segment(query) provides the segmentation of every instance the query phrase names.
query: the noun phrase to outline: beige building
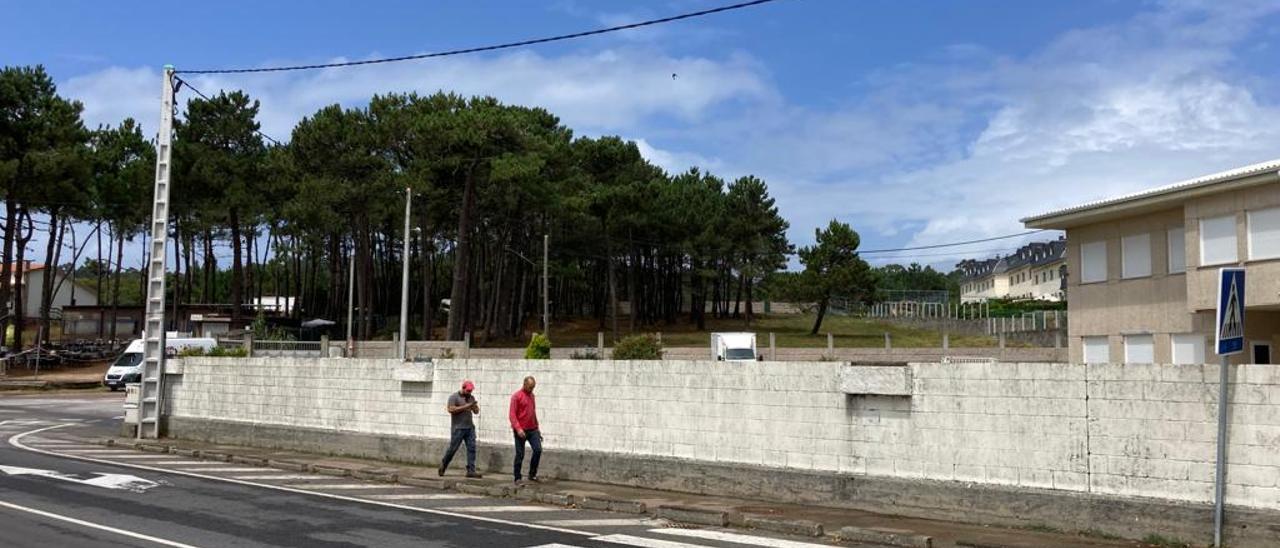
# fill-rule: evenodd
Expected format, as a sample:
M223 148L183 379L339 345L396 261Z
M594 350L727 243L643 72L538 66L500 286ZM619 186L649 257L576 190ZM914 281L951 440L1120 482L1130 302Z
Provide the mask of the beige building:
M1030 243L1009 256L981 261L967 260L957 263L956 268L965 274L960 284L962 303L984 302L989 299L1011 299L1061 301L1064 297L1062 276L1065 272L1065 260L1066 240L1060 239L1055 241Z
M1233 358L1234 363L1271 363L1271 353L1280 332L1280 160L1230 170L1129 195L1086 204L1023 219L1026 227L1065 230L1067 234L1068 296L1070 351L1072 362L1179 363L1211 363L1217 360L1213 352L1218 268L1229 266L1246 267L1246 352Z

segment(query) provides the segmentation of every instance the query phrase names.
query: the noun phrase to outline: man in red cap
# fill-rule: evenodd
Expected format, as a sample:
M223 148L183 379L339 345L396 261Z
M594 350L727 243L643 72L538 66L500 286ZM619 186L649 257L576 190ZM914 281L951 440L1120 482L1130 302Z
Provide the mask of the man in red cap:
M443 476L460 445L465 442L467 450L467 469L466 478L478 478L483 477L475 470L476 452L476 434L473 419L473 415L479 414L480 410L477 399L472 395L474 384L466 379L462 384L461 390L451 395L448 399L446 408L451 417L451 439L438 471L439 475Z
M522 387L512 395L509 410L509 420L513 431L515 445L514 468L514 480L517 484L521 482L521 470L523 462L526 440L532 449L532 454L529 469L529 481L539 482L537 474L542 450L542 439L539 429L533 392L537 382L531 375L524 379Z

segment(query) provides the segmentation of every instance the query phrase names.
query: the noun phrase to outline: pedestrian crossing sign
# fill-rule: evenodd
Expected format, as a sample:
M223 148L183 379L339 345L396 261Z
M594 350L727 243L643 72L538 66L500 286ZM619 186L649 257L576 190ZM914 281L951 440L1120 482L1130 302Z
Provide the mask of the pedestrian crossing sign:
M1241 268L1221 268L1219 272L1219 296L1216 313L1216 353L1224 356L1242 352L1244 348L1245 302L1245 270Z

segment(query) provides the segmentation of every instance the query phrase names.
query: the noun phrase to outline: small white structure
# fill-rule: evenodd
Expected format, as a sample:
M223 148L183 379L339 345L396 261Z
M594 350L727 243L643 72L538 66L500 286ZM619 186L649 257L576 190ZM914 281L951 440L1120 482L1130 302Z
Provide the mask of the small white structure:
M28 318L35 318L39 316L47 265L25 261L25 265L12 264L11 283L16 283L20 278L23 291L22 298L24 315ZM85 305L98 305L97 293L91 288L68 279L65 272L55 271L53 281L56 288L50 304L51 310L58 310L66 306ZM5 314L13 311L13 302L3 304Z
M758 357L755 334L747 332L741 333L711 333L711 343L712 359L719 361L742 362L756 361Z

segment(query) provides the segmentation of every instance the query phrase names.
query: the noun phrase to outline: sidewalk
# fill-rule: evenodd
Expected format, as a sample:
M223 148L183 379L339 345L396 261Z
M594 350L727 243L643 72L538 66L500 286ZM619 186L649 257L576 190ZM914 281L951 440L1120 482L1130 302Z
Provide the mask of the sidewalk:
M539 483L515 486L508 475L489 475L479 480L463 478L463 462L459 462L441 479L434 468L376 461L174 440L141 443L131 438L112 438L101 442L119 446L255 465L389 482L496 497L510 497L634 514L646 514L676 522L760 529L785 534L841 540L878 546L1004 548L1061 547L1072 548L1149 546L1143 543L1059 532L1037 527L1018 529L883 515L854 510L782 504L607 485L546 479Z

